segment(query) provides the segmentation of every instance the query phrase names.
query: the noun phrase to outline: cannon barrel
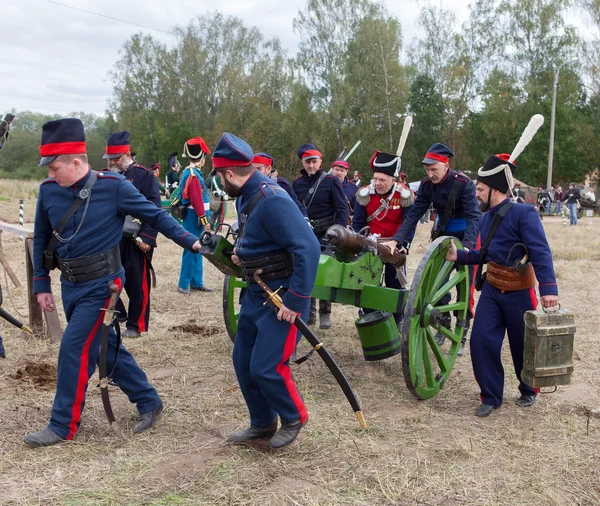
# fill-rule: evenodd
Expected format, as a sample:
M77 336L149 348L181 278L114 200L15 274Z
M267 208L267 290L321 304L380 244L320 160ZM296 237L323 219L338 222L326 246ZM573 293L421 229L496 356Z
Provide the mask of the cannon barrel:
M378 242L376 238L372 237L366 237L340 225L337 224L330 227L326 233L325 239L342 252L357 254L365 249L377 253L380 257L382 261L390 264L397 268L402 267L406 262L406 255L402 253L398 250L390 251L390 248Z

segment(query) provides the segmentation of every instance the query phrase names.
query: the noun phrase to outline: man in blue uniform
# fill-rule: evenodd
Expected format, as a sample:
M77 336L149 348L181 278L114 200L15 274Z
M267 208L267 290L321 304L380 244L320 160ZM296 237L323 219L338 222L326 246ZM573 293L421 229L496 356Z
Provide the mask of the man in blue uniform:
M254 155L253 161L252 163L253 167L266 177L271 177L274 171L274 160L272 156L267 153L261 152ZM280 187L284 189L288 193L303 215L308 220L308 216L305 207L298 199L296 194L288 180L282 177L277 176L274 179Z
M47 446L73 438L79 427L89 378L93 375L99 357L100 329L104 316L103 309L110 299L109 282L122 287L124 275L119 249L125 215L133 215L189 250L200 251L200 245L196 237L188 233L164 211L148 200L122 176L111 172L93 172L88 165L83 125L79 119L68 118L49 122L43 125L40 166L48 166L49 178L40 185L34 228L34 277L33 290L42 309L53 312L56 308L49 273L56 263L61 272L61 292L67 324L61 343L58 360L56 393L49 425L41 431L27 435L24 441L33 446ZM162 402L155 389L149 384L146 375L110 328L107 370L112 371L111 378L137 407L141 419L133 430L137 433L152 427L162 409ZM78 199L81 203L75 211L73 205Z
M356 201L356 194L358 190L358 186L348 180L347 176L349 169L349 165L347 161L342 159L336 159L332 165L332 175L334 176L339 180L348 202L350 219L349 217L350 224L351 223L354 210L354 206Z
M480 215L473 182L465 175L449 168L449 161L454 155L450 148L440 143L435 143L430 148L422 162L428 176L421 181L415 202L403 219L402 224L391 241L384 243L393 248L400 244L401 251L408 252L410 245L408 238L413 235L418 222L429 209L432 203L438 217L432 233L432 239L443 235L457 237L466 248L472 249L476 246L479 230L479 221ZM458 355L462 355L470 321L472 317L473 289L471 288L469 295L469 308L463 336ZM451 296L448 292L438 304L443 305L450 303ZM443 344L445 336L441 332L436 335L437 344ZM470 280L473 281L473 268L469 269ZM448 320L445 325L451 325Z
M270 439L271 448L281 448L292 443L308 419L308 414L289 367L289 360L301 336L293 324L296 317L306 318L310 304L310 296L316 276L320 254L319 244L302 214L287 193L271 180L252 167L253 155L251 148L244 141L229 133L224 133L212 156L212 164L230 197L237 197L236 205L240 219L240 234L236 242L233 260L243 267L248 283L239 317L233 356L235 371L250 413L250 427L231 433L228 442L241 443L258 439ZM264 292L253 281L253 273L258 269L265 270L262 279L273 289L284 287L283 305L277 314L265 304ZM281 419L281 427L277 430L277 417Z
M119 313L119 320L126 322L126 330L122 333L122 337L129 338L137 337L143 332L147 332L149 327L151 276L153 251L156 246L157 231L144 223L136 223L130 216L126 221L122 239L119 246L122 264L125 270L125 283L124 287L129 299L129 305L126 311L123 301L119 299L116 309ZM131 157L129 135L129 131L121 131L110 135L107 142L106 151L102 158L107 159L107 165L110 170L123 175L138 191L161 209L161 200L157 181L153 174L147 168L136 163Z
M200 236L204 230L210 230L209 215L208 209L210 198L201 171L206 162L206 155L211 153L205 142L200 136L187 140L184 146L184 155L190 158L189 165L183 170L180 180L181 196L180 194L181 203L185 208L183 222L184 228L195 235ZM212 292L213 289L204 286L202 256L194 254L184 250L182 256L182 260L178 287L178 291L185 294L189 294L191 290L201 292Z
M476 189L481 211L486 212L481 219L481 249L458 251L453 243L445 258L461 265L487 265L471 336L471 355L474 372L481 391L481 404L475 414L480 417L486 417L494 410L500 407L503 401L504 371L501 359L501 349L506 331L508 336L515 373L519 381L520 396L516 402L521 407L529 407L535 402L537 391L521 381L524 346L524 313L537 307L535 284L537 277L542 307L549 308L558 305L558 291L553 266L552 255L540 220L534 208L528 205L513 203L506 195L513 186L512 174L517 166L508 162L509 155L492 155L478 173ZM483 251L487 244L487 252Z
M302 162L303 167L300 177L294 181L293 188L299 199L305 206L314 234L324 247L324 235L328 228L334 224L339 224L345 227L348 225L349 211L347 200L339 180L332 175L326 174L322 169L322 155L313 144L304 144L298 150L298 156ZM331 328L331 301L319 300L319 307L320 329L327 329ZM316 299L312 297L308 324L314 324L316 320Z

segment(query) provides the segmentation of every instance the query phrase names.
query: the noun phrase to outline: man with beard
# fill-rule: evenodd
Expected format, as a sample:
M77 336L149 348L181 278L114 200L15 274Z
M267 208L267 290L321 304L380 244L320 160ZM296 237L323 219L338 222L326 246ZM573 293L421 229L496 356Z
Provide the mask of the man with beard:
M332 165L332 173L340 182L348 202L350 216L349 218L350 224L352 221L352 217L356 200L356 195L358 188L356 184L350 182L347 177L349 169L349 165L347 161L340 159L336 159Z
M358 190L352 223L352 227L357 233L367 225L370 229L370 233L389 240L403 222L403 217L409 210L414 201L414 194L405 184L395 182L400 170L401 158L394 154L376 151L370 161L370 166L373 173L372 184ZM384 273L385 287L399 289L403 287L398 278L405 273L397 273L396 269L390 264L384 264ZM404 247L408 248L413 236L409 236ZM397 324L401 321L402 315L397 313L396 318ZM371 312L364 309L364 313Z
M408 239L413 236L418 222L432 204L438 218L432 231L432 239L445 235L458 238L466 248L473 249L478 239L480 213L475 195L475 186L469 178L460 172L450 169L449 161L455 154L442 143L436 143L431 146L422 162L428 176L421 182L414 205L410 209L403 218L403 222L391 241L384 243L392 248L401 245L401 251L408 252L410 244ZM468 330L473 314L472 287L469 292L469 304L466 323L461 344L458 351L459 356L463 354ZM444 306L450 302L451 296L449 292L437 303ZM435 337L439 345L444 344L445 336L439 331ZM469 271L470 280L474 279L472 266ZM444 325L449 326L451 322L447 320Z
M310 305L309 301L316 276L320 254L319 244L302 214L286 192L274 182L252 167L254 157L250 146L232 134L224 133L217 145L212 156L213 171L220 177L229 196L237 197L236 205L240 222L240 233L236 241L232 260L243 268L248 285L239 316L233 355L233 362L240 387L250 413L250 427L229 434L228 443L243 443L259 439L270 439L271 448L277 449L291 444L308 419L308 414L289 367L289 360L301 336L294 324L295 318L306 317ZM274 290L283 286L283 305L277 314L265 303L264 291L254 282L253 274L258 268L263 270L262 280ZM282 426L277 430L278 416Z
M288 180L282 177L278 177L277 173L274 168L274 158L267 153L261 152L256 154L255 153L252 163L253 167L265 176L270 178L277 182L277 184L287 192L298 207L304 217L308 219L308 215L304 206L299 200Z
M303 167L300 177L294 181L293 188L299 199L305 207L314 233L324 247L324 237L328 228L334 224L339 224L345 227L348 225L349 211L346 197L339 181L336 177L326 174L322 169L322 155L313 144L304 144L298 150L298 156L302 162ZM331 327L331 301L319 300L320 329L327 329ZM312 297L308 325L316 323L316 299Z
M471 357L476 380L480 387L481 404L476 411L475 416L486 417L503 403L504 373L501 357L502 343L507 332L515 373L519 381L520 396L516 402L519 407L528 407L534 404L538 392L521 380L524 345L524 315L526 311L538 308L534 285L538 279L542 306L547 309L558 305L558 293L551 252L541 223L534 208L525 204L513 203L506 195L513 186L513 175L517 165L508 162L510 155L500 154L491 156L478 172L476 192L483 213L480 227L482 248L474 250L458 250L453 243L447 252L446 259L462 265L479 265L478 278L480 278L482 265L487 262L487 271L481 281L481 291L471 337Z
M130 216L126 219L123 236L120 245L121 262L125 270L125 283L124 288L129 298L129 306L127 310L120 298L116 308L119 313L119 320L126 322L126 330L122 333L122 337L129 338L136 338L143 332L147 332L149 327L151 274L152 267L151 261L156 243L157 231L146 224L134 220ZM152 172L132 160L130 150L129 131L120 131L109 136L105 153L102 158L107 159L108 168L112 171L121 174L137 188L139 192L161 209L161 200L157 181Z
M184 146L184 155L188 156L190 160L189 164L184 170L180 179L180 200L184 210L183 227L195 236L200 236L204 230L210 230L209 217L204 205L209 203L209 195L201 171L206 162L206 155L211 153L205 142L201 137L194 137L186 142ZM182 260L178 287L178 291L185 294L190 294L190 290L201 292L210 292L214 290L203 285L203 273L202 256L192 254L185 250L182 254Z

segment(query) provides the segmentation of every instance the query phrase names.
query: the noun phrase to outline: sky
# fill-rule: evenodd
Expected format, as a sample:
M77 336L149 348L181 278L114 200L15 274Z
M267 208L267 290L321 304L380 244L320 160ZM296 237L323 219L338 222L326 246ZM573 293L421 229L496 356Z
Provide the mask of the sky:
M195 16L213 11L216 5L223 14L239 16L246 25L259 27L267 38L278 37L291 56L296 53L299 39L293 32L292 23L299 9L304 9L306 0L223 0L217 3L209 0L1 0L2 50L0 54L0 112L11 110L64 114L80 111L102 115L105 111L112 94L112 87L108 74L118 59L121 47L133 34L142 32L167 44L174 44L176 38L166 33L176 26L186 26ZM386 0L387 10L401 21L405 45L417 32L416 22L419 10L417 0ZM435 0L435 5L452 6L459 16L467 18L469 0ZM82 11L88 11L149 27L145 28Z

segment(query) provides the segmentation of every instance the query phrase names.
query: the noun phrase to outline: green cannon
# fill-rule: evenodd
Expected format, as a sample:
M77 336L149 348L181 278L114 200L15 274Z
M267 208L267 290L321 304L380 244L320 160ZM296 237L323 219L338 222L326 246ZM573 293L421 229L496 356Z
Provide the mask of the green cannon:
M315 285L312 293L313 297L372 311L355 321L366 361L381 360L401 353L404 379L409 390L420 399L433 398L444 385L452 370L465 326L468 307L469 280L467 266L458 266L444 259L452 239L461 248L460 242L449 237L440 237L430 244L418 264L409 289L394 289L381 286L384 260L399 268L405 260L397 251L393 254L374 237L361 235L335 224L327 233L331 250L321 255ZM233 247L227 236L205 233L201 239L203 256L225 274L223 293L223 313L226 327L232 342L235 338L240 307L240 290L246 286L242 269L231 261ZM444 345L439 346L433 336L440 330L447 338ZM452 295L451 301L443 306L440 302L448 292ZM403 318L399 330L393 314L401 314Z

